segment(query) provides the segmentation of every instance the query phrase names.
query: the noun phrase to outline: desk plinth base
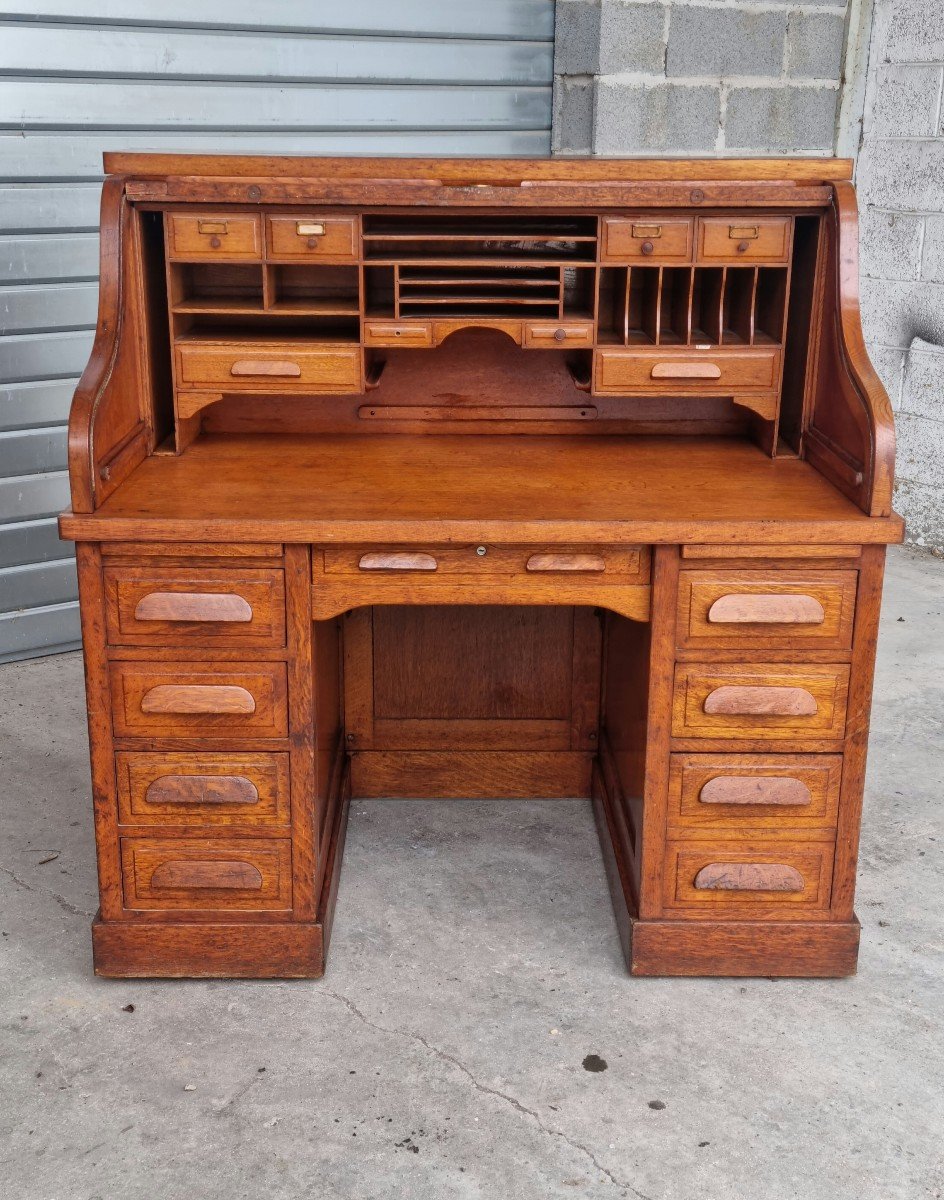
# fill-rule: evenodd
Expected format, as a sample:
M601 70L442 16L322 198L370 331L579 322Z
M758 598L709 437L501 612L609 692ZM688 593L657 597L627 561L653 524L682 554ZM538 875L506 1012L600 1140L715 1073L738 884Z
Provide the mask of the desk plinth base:
M351 798L345 794L337 808L317 916L314 922L228 923L207 923L104 921L97 916L92 926L94 967L96 975L115 978L320 978L324 973L339 881Z
M856 973L860 928L857 918L847 922L773 922L640 919L636 912L625 866L621 860L609 803L600 790L595 790L593 806L619 933L629 973L635 976L785 977L834 978L850 976Z

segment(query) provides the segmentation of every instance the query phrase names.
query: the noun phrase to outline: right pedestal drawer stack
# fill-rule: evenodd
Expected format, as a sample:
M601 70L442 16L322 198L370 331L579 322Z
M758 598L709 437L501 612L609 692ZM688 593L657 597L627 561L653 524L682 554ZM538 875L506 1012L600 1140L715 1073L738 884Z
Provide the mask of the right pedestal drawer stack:
M859 614L861 582L867 594L879 586L882 560L870 548L812 547L795 552L805 557L779 558L777 548L683 547L679 564L666 835L661 904L664 917L743 921L850 921L862 767L874 651L872 604Z

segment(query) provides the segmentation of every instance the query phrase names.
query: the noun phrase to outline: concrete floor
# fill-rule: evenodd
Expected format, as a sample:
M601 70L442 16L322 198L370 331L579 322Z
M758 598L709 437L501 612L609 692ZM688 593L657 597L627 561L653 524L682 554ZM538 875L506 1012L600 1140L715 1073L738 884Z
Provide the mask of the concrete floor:
M907 1200L944 1195L944 896L940 887L944 830L944 563L906 551L893 551L884 607L858 902L863 932L859 975L848 981L630 980L624 973L589 806L582 802L362 802L354 804L327 977L321 982L116 982L91 976L88 923L96 906L80 658L68 655L0 668L2 774L0 1180L9 1200L251 1200L275 1198L551 1200L578 1197L702 1200ZM606 1060L606 1070L584 1069L589 1054Z

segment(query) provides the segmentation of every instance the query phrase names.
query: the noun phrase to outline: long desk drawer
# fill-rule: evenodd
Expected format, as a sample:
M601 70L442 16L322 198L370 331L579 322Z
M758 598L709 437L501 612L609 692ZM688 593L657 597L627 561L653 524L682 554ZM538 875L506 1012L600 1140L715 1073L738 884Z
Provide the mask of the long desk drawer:
M290 909L292 900L291 843L289 839L192 839L122 838L121 855L125 906L132 910L217 910L262 911Z
M125 661L110 664L114 729L117 736L146 737L213 737L250 736L264 738L286 737L288 728L286 664L278 662L251 664L227 663L173 662L154 663Z
M676 667L673 707L673 736L682 739L718 739L772 742L815 740L838 740L844 735L849 677L849 666L826 664L801 665L768 663L734 664L685 664Z
M107 566L104 573L108 640L111 645L173 645L177 643L229 646L276 647L285 645L285 599L283 571L272 569L204 569Z
M593 389L599 393L637 393L671 395L730 395L745 392L767 392L775 390L780 380L781 352L777 347L736 349L718 348L703 351L668 346L657 348L617 348L596 350Z
M734 571L688 570L679 575L678 644L681 648L712 647L718 648L847 649L851 648L857 584L857 571Z
M488 576L513 576L522 579L538 579L552 576L565 579L578 575L619 579L623 583L649 582L649 548L634 546L592 546L425 545L414 546L394 545L329 546L321 552L321 563L315 555L315 575L323 564L324 574L368 576L419 574Z

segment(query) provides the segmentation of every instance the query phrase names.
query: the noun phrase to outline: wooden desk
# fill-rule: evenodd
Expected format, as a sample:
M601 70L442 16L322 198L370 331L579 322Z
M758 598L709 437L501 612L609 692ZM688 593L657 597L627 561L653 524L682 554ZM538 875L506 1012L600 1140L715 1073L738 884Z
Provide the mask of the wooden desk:
M101 897L94 933L96 970L105 975L308 976L322 973L351 796L586 796L593 800L630 972L640 974L843 975L855 969L858 941L853 892L884 545L903 536L890 504L893 438L889 405L863 351L855 294L855 212L846 163L465 162L110 156L103 205L102 307L94 352L75 399L69 437L73 503L60 526L78 545Z

